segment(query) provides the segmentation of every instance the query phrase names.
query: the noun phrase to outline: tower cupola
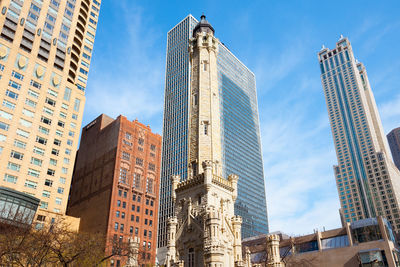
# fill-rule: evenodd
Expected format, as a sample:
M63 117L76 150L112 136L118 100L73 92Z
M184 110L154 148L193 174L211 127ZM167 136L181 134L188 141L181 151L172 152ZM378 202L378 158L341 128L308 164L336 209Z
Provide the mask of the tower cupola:
M213 27L211 25L206 19L206 16L203 14L200 21L195 27L193 31L193 37L196 37L197 32L201 32L212 33L214 36L215 31Z

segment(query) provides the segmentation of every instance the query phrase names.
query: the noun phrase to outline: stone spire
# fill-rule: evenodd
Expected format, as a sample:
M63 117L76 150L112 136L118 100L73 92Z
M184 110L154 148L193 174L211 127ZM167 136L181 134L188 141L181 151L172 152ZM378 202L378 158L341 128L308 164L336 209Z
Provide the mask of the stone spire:
M189 46L191 69L190 116L189 129L189 170L193 172L188 174L188 178L203 172L202 167L202 163L207 160L211 161L213 165L213 173L217 175L221 175L221 169L219 166L222 160L221 151L221 135L220 130L221 126L220 119L220 101L218 85L217 68L217 57L219 40L214 37L214 30L210 24L205 20L204 14L193 32L193 38L190 39Z
M128 239L129 243L129 248L128 259L126 264L125 267L139 267L138 260L139 246L140 240L139 238L135 236L134 238L131 237Z

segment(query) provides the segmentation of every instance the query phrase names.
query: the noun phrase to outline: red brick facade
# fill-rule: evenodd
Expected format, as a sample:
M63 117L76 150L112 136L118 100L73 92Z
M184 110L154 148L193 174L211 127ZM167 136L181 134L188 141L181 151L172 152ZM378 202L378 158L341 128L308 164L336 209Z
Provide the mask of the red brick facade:
M137 121L130 121L120 115L115 121L102 114L95 120L83 129L80 148L77 157L68 209L68 214L81 218L81 231L103 232L111 239L121 239L126 242L129 236L138 236L140 240L139 262L140 266L155 265L157 233L161 152L161 135L152 133L150 128ZM127 258L113 257L114 266L123 266ZM108 246L105 251L110 252L112 247Z

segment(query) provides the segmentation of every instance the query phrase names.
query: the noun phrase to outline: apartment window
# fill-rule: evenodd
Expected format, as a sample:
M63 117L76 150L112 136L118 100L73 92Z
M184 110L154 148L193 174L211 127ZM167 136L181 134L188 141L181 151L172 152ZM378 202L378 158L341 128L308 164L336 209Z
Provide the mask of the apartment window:
M18 178L16 176L8 174L5 174L4 179L4 181L16 184Z
M26 180L24 186L29 188L36 189L37 187L37 182L32 181L28 180Z
M46 97L45 102L47 104L52 105L50 106L55 106L56 105L56 101L53 100L53 99Z
M70 88L66 87L64 93L64 95L63 99L67 101L70 101L71 94L72 90Z
M39 132L40 132L47 135L49 134L50 130L44 127L40 126L39 127Z
M135 228L135 235L138 235L139 234L139 230L136 226Z
M134 215L131 215L131 221L134 221Z
M153 193L153 179L149 178L147 178L146 189L147 192L149 193Z
M155 164L149 163L149 165L148 169L152 171L155 171Z
M29 110L25 109L23 109L22 112L25 116L33 118L35 114L35 113Z
M24 155L22 153L15 151L11 151L10 157L13 158L20 160L22 160Z
M115 221L114 230L117 231L119 227L119 224L116 222Z
M51 125L51 121L52 123L51 119L47 118L43 116L41 118L41 122L42 122L48 125Z
M74 108L75 111L78 112L79 112L80 106L80 99L75 99Z
M140 181L141 175L137 173L135 173L134 176L134 187L136 188L140 188Z
M22 81L24 78L25 77L21 74L15 71L12 71L12 75L11 76L17 79Z
M57 191L59 194L63 194L64 192L64 188L60 187L58 187Z
M133 234L133 226L130 226L130 234Z
M47 179L45 181L45 186L47 186L52 187L53 182L54 181Z
M125 160L130 160L130 154L127 152L122 152L122 158Z
M43 156L45 152L45 150L41 148L35 146L33 150L34 153L39 155Z
M151 151L155 151L156 150L156 146L153 144L151 144L150 149Z
M36 170L29 168L28 171L28 175L38 178L40 176L40 172Z
M59 130L55 130L57 131L55 132L57 136L58 136L62 137L63 135L63 131Z
M58 156L59 154L59 150L53 148L51 152L52 155Z
M122 208L126 208L126 202L122 202Z
M120 216L120 211L116 211L116 217L119 218Z
M58 197L56 197L55 202L57 205L61 205L62 203L62 199Z
M122 212L121 215L121 219L124 219L125 217L125 212Z
M27 98L26 99L25 104L31 107L35 108L37 104L36 102L31 100Z
M38 89L41 89L41 84L33 80L31 80L30 83L30 85Z
M47 91L49 95L50 94L52 96L57 97L58 95L59 94L55 91L51 89L47 89L49 90Z
M6 100L3 100L3 106L8 108L12 110L16 109L15 108L15 104L12 103Z
M65 184L66 182L66 178L61 178L63 177L59 178L59 182L62 184Z
M136 165L141 166L143 166L143 159L139 158L136 158Z
M18 94L13 92L14 91L7 90L6 92L6 96L8 96L10 98L14 99L18 99Z
M124 230L124 224L121 224L120 227L120 231L123 232Z
M1 122L0 123L0 129L7 131L8 131L9 127L9 124L8 124Z
M140 138L138 140L138 144L142 146L144 143L144 139Z
M60 117L66 119L67 118L67 114L63 112L60 112Z
M49 169L47 171L47 175L54 176L55 174L55 170Z
M21 86L21 84L15 82L11 80L10 80L8 85L13 88L19 90L20 90Z
M59 121L58 121L57 125L63 128L64 128L65 124L65 122Z
M119 182L126 184L127 184L127 174L128 170L124 168L120 168Z
M117 200L117 207L120 207L121 205L121 201L119 200Z
M28 95L32 97L37 99L39 97L39 93L36 92L30 89L28 91Z
M50 198L50 191L45 190L42 192L42 196L48 198Z
M43 209L48 209L48 202L45 202L41 201L40 204L40 208Z
M46 145L47 143L47 139L37 136L36 138L36 142L41 144Z
M69 149L65 149L65 153L66 155L70 155L71 154L71 150Z
M19 172L20 170L21 165L15 163L9 162L8 163L7 169L8 169Z
M61 140L55 139L54 138L54 143L53 141L54 145L60 146L61 144Z

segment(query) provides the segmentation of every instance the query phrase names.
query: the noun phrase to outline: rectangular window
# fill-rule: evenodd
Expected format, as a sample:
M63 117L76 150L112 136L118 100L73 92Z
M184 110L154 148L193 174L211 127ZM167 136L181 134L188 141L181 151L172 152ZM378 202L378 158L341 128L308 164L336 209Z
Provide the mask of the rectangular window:
M52 105L50 106L55 106L56 105L56 101L53 100L53 99L46 97L45 102L47 104Z
M39 155L43 156L45 152L45 150L41 148L35 146L33 150L33 152Z
M20 90L21 86L21 84L15 82L11 80L10 80L8 85L13 88L19 90Z
M32 118L34 117L35 113L29 110L25 109L23 109L22 112L25 116Z
M28 95L34 97L32 98L36 98L36 100L39 96L39 93L36 92L30 89L28 91Z
M122 158L125 160L130 160L130 154L127 152L122 152Z
M32 157L30 163L38 166L42 166L42 160Z
M37 104L36 102L30 99L26 98L25 103L27 105L31 107L35 108Z
M50 159L49 164L55 166L57 165L57 160L53 159Z
M21 118L19 121L20 124L25 127L30 128L32 126L32 122L26 120Z
M61 184L65 184L66 180L66 178L59 178L59 181Z
M15 176L9 174L5 174L4 177L4 181L16 184L18 178Z
M7 96L13 99L18 99L18 94L13 92L9 90L6 90L6 96Z
M42 196L48 198L50 198L50 191L45 190L42 192Z
M15 71L12 71L12 75L11 76L17 79L22 81L24 78L25 77L21 74Z
M9 124L8 124L1 122L0 123L0 129L3 130L8 131L9 127Z
M14 151L12 149L10 156L12 158L19 159L17 160L22 160L24 155L22 155L24 154L16 151Z
M64 93L64 95L63 99L67 101L70 101L71 94L72 90L70 88L66 87Z
M39 126L39 132L40 132L47 135L49 134L49 129L45 128L46 127Z
M48 113L46 114L53 115L54 113L54 111L46 107L43 107L43 112Z
M41 84L33 80L31 80L30 85L38 89L41 89Z
M59 194L63 194L64 192L64 188L60 187L58 187L57 191Z
M28 171L28 175L38 178L40 175L40 171L39 171L29 168Z
M54 181L47 179L45 181L45 186L47 186L52 187L53 182Z
M37 187L37 182L32 181L28 180L27 181L26 179L25 184L24 186L29 188L36 189Z
M42 122L48 125L51 125L52 120L43 116L41 118L41 122Z
M62 199L58 197L56 197L55 202L57 205L61 205L62 203Z
M36 138L36 142L40 144L46 145L47 143L47 139L37 136Z
M26 143L19 140L14 140L14 146L17 147L24 149L26 148Z
M52 96L57 97L58 95L59 94L55 91L51 89L48 89L48 94L50 94Z
M12 103L6 100L3 100L3 106L8 108L12 110L16 109L15 108L15 104Z
M74 108L75 111L78 112L79 112L80 106L80 99L75 99Z
M136 158L136 165L141 166L143 166L143 159L139 158Z
M8 169L19 172L20 170L21 165L11 162L8 162L8 164L7 169Z

